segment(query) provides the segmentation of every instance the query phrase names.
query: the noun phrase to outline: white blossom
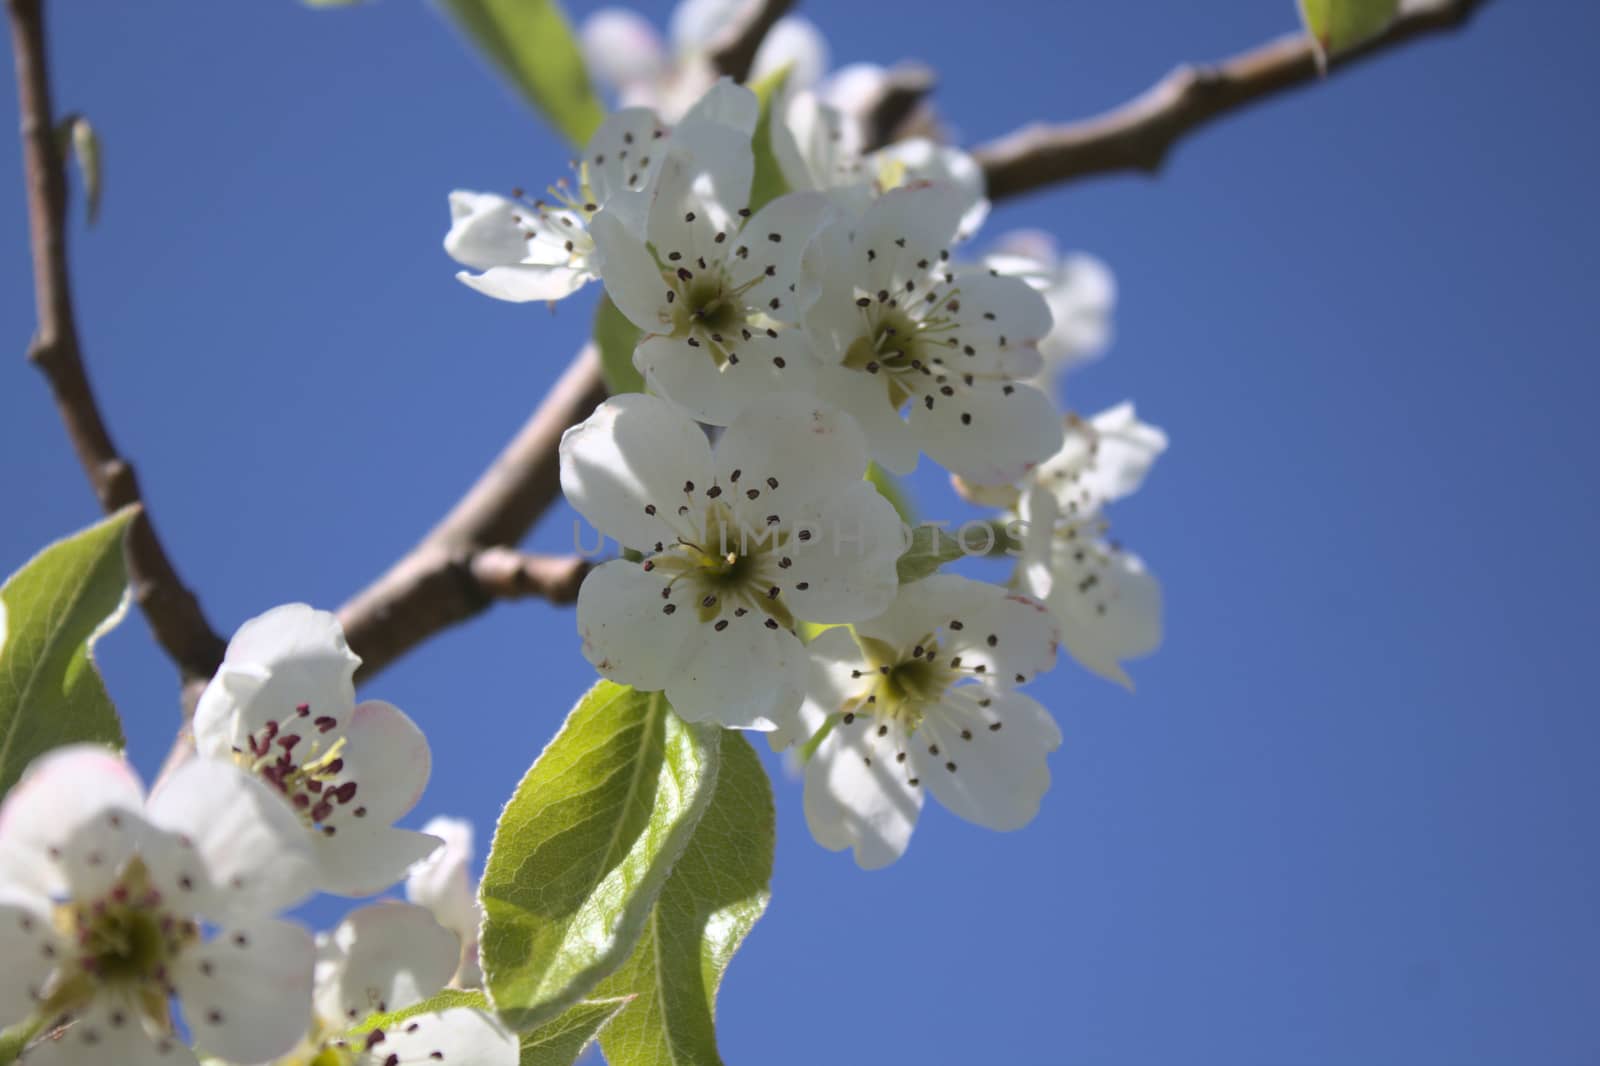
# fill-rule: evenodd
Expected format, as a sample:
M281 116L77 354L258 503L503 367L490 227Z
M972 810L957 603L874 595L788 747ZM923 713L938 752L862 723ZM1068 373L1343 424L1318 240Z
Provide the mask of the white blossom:
M1138 557L1106 538L1105 505L1135 491L1168 443L1162 430L1139 421L1132 403L1124 403L1085 420L1070 415L1064 447L1022 483L1016 505L1023 529L1022 552L1014 582L1019 589L1044 601L1057 618L1067 651L1091 672L1131 688L1132 683L1121 662L1151 653L1161 642L1162 606L1160 586Z
M1093 256L1081 252L1061 253L1052 235L1036 230L1020 230L1001 235L983 262L1003 275L1021 277L1043 294L1051 310L1053 325L1049 333L1038 343L1045 365L1036 382L1048 390L1055 375L1099 358L1110 342L1116 294L1115 278L1105 264Z
M407 899L428 909L441 925L455 933L459 941L459 963L454 983L461 987L474 987L481 983L478 953L482 913L472 869L474 854L474 833L471 823L456 818L434 817L423 828L423 832L445 841L433 855L412 867L406 876L405 891Z
M592 13L580 27L580 41L589 70L601 84L614 92L621 106L644 106L655 110L670 120L677 120L718 78L708 55L720 30L739 18L753 0L681 0L670 17L670 43L664 40L652 24L637 12L624 8L606 7Z
M620 192L647 190L664 158L669 128L649 107L629 107L609 115L586 146L572 186L563 179L547 189L548 199L458 190L449 195L452 224L443 244L454 259L480 273L462 271L456 276L467 285L493 297L514 302L559 300L600 277L600 264L589 228L594 215ZM758 118L754 95L726 80L711 85L687 115L684 122L724 124L748 138ZM643 218L631 220L634 229L642 227Z
M407 1017L390 1026L371 1026L371 1015L408 1011L444 988L457 967L458 943L456 936L437 922L426 908L407 903L383 901L354 910L335 930L317 937L313 1025L303 1041L291 1054L275 1060L275 1066L397 1066L401 1063L455 1062L468 1066L514 1066L520 1053L516 1039L480 1010L462 1007Z
M263 785L229 764L195 758L179 767L147 801L137 776L119 756L95 745L60 748L38 759L0 805L0 1027L34 1016L57 1034L41 1039L23 1058L29 1065L110 1066L195 1063L195 1055L177 1038L171 1003L175 1000L194 1039L206 1052L242 1062L259 1062L288 1050L306 1029L310 1015L313 943L306 931L271 916L307 896L315 873L307 842L292 814Z
M392 884L440 843L436 838L394 826L419 800L430 773L430 752L421 731L402 711L383 701L354 702L353 675L361 660L349 649L337 617L300 603L278 607L242 625L228 646L223 663L199 700L194 721L195 744L201 756L237 761L278 792L300 820L317 864L318 888L342 896L368 896Z
M870 621L823 631L808 647L810 665L800 731L775 735L777 748L821 734L804 769L804 809L816 841L833 850L852 848L857 863L866 869L886 866L904 853L927 791L961 818L997 831L1019 829L1034 817L1051 778L1044 757L1059 746L1061 734L1045 708L1016 689L1054 664L1057 630L1044 605L999 587L953 575L937 574L904 586L888 611Z
M803 254L831 204L816 192L779 196L751 216L748 205L754 165L749 135L719 123L697 122L676 129L651 193L621 193L596 215L590 227L604 263L605 290L621 312L645 333L632 359L651 388L706 423L727 426L754 397L776 390L810 392L816 366L804 333L794 328L816 295L802 273ZM629 220L645 218L642 234Z
M715 720L729 727L771 729L787 720L799 702L805 668L804 650L794 631L798 621L837 622L872 617L893 598L903 530L892 507L862 478L868 462L861 433L850 418L801 396L774 396L753 404L725 431L713 452L700 428L681 411L657 397L632 394L613 398L564 436L561 446L561 482L569 502L602 533L645 555L642 563L614 560L591 571L580 592L577 611L584 654L606 678L646 691L664 690L674 709L689 721Z
M953 265L949 249L960 225L966 197L952 185L935 184L891 190L870 204L858 220L833 223L813 243L804 265L820 293L804 320L820 359L815 392L855 416L868 438L874 458L893 473L909 473L921 451L965 479L981 484L1011 481L1061 447L1062 426L1049 397L1023 380L1038 372L1041 362L1034 343L1050 331L1050 313L1042 297L1020 279L1000 277L981 267Z

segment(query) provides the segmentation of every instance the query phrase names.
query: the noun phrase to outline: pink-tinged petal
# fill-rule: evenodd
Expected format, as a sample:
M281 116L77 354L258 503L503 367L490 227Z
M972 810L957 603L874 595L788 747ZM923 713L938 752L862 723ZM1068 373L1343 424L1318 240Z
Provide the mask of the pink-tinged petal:
M897 757L908 750L908 740L901 725L885 723L882 727L870 716L855 716L848 723L841 717L805 766L804 807L807 823L816 841L830 850L853 849L855 861L864 869L878 869L893 863L906 849L923 803L923 789L916 759Z
M318 887L329 894L352 898L370 896L385 890L403 878L410 867L431 855L442 843L436 837L379 823L349 823L333 837L318 835L311 842L316 859Z
M193 1052L174 1036L151 1037L126 1006L106 996L92 1004L65 1030L41 1040L29 1048L22 1060L28 1066L198 1066Z
M943 703L932 706L912 742L923 746L926 783L940 803L963 819L997 831L1017 830L1032 820L1051 781L1045 755L1058 749L1062 739L1058 726L1040 703L1021 693L978 685L952 689Z
M23 890L36 895L96 898L111 886L124 861L139 847L145 826L143 815L144 797L139 779L123 758L99 745L74 745L53 750L36 759L0 805L0 850L5 854L4 868Z
M244 919L278 912L304 899L314 887L314 870L305 828L286 802L266 785L231 763L198 757L190 759L171 774L149 800L148 817L155 829L143 852L154 882L168 898L183 901L181 908L216 921Z
M601 533L614 538L625 546L648 552L659 542L671 543L679 534L677 509L689 502L694 489L684 489L685 484L709 485L712 468L710 447L698 425L669 402L641 394L627 394L607 400L586 421L565 431L560 447L561 484L567 500Z
M938 397L930 407L918 402L912 408L909 425L923 452L956 475L981 485L1012 481L1055 452L1063 441L1063 427L1050 398L1032 386L980 379L949 397Z
M664 597L668 579L629 560L611 560L591 572L582 585L576 610L584 657L607 679L645 691L659 691L681 670L686 659L706 637L692 604L682 602L685 596Z
M403 1010L433 995L449 982L457 967L460 949L457 935L440 925L426 908L396 901L383 901L352 911L332 933L322 951L324 959L318 963L315 1008L318 1016L343 1024L353 1023L372 1013Z
M297 925L270 919L224 926L213 939L183 952L172 966L172 979L195 1042L208 1053L233 1062L256 1063L268 1061L292 1049L310 1029L314 946L311 936Z
M759 611L741 617L723 618L731 624L710 634L664 689L678 715L691 722L714 721L728 728L771 731L796 714L804 692L805 650L796 637L785 629L769 629Z

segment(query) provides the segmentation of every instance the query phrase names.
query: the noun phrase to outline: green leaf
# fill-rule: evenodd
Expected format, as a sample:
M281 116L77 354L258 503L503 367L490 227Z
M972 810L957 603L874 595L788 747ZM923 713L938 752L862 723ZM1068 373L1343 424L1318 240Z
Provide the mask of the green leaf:
M896 563L899 581L903 584L916 581L931 575L946 563L960 558L966 554L954 531L930 525L920 525L913 530L911 544L902 554Z
M721 741L721 764L712 800L653 910L646 930L628 963L595 991L598 996L637 996L600 1034L601 1047L609 1066L715 1066L720 1063L713 1023L717 991L732 956L767 906L775 843L775 814L770 782L754 750L739 732L725 731Z
M400 1010L371 1014L349 1030L348 1034L359 1035L377 1028L391 1028L415 1016L440 1012L453 1008L468 1007L492 1013L494 1009L482 991L446 988L418 1003Z
M487 987L504 1020L520 1031L557 1017L624 962L642 932L651 907L711 798L719 761L718 727L686 724L673 713L665 697L602 681L585 695L525 777L501 815L480 890L486 914L482 948Z
M630 1001L625 998L605 1000L586 1000L575 1005L554 1020L523 1034L521 1038L520 1066L572 1066L603 1029Z
M914 525L916 521L915 509L900 479L895 475L885 470L876 463L870 462L865 477L895 509L902 522L908 525Z
M752 141L754 156L754 174L751 187L749 209L752 213L790 190L772 146L773 109L783 98L783 89L792 68L787 65L749 86L758 98L760 110Z
M46 548L0 587L0 796L4 795L34 758L50 749L76 742L97 742L121 748L124 740L116 711L92 660L94 640L122 619L127 582L123 545L126 530L139 511L133 505L87 529Z
M1337 55L1378 35L1388 28L1398 14L1400 0L1299 0L1300 10L1308 32L1319 49L1319 56L1324 63L1329 56Z
M632 357L641 335L641 330L616 308L610 297L602 293L596 312L593 335L600 352L602 375L608 392L612 395L629 392L643 392L645 387L643 377L634 366Z
M592 86L579 45L560 6L552 0L439 0L440 4L492 65L575 146L583 146L603 121L604 109Z
M91 226L98 220L103 184L102 164L98 137L92 125L86 117L75 113L64 117L55 128L60 151L64 157L69 156L76 161L82 178L85 194L87 219Z

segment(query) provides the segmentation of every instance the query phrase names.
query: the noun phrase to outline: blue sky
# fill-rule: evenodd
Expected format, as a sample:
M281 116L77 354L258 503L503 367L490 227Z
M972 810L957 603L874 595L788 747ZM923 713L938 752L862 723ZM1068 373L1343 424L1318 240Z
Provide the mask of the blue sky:
M1464 35L1433 40L1218 125L1178 149L1162 177L1101 179L1001 206L985 232L1039 225L1111 262L1123 288L1115 350L1069 383L1068 400L1086 411L1129 397L1174 440L1144 492L1116 509L1116 531L1165 581L1169 636L1129 695L1065 663L1038 688L1066 734L1043 813L1025 832L992 835L930 808L904 861L871 875L810 842L796 784L774 760L780 835L773 905L730 971L719 1014L730 1063L1579 1063L1599 1059L1600 871L1594 840L1600 724L1588 674L1600 585L1594 284L1600 235L1594 204L1597 8L1496 3ZM590 297L550 311L492 303L456 284L440 247L449 188L537 186L561 173L569 152L481 71L425 4L388 0L354 12L314 13L292 2L54 3L57 96L101 128L109 177L101 225L73 239L89 362L119 442L136 461L166 541L222 629L287 599L333 607L414 542L509 435L583 339ZM805 8L830 33L837 61L922 57L940 69L940 105L961 136L976 141L1036 118L1074 118L1125 99L1178 61L1219 57L1295 28L1292 0L1009 3L816 0ZM499 805L590 678L569 613L523 603L500 608L438 639L369 686L430 728L437 770L422 810L471 816L486 839ZM0 572L95 515L40 382L20 357L33 320L16 144L0 139L0 338L15 354L0 364ZM140 768L154 770L177 722L171 670L134 618L101 645ZM573 513L550 513L530 543L564 550ZM938 477L926 467L916 481L927 514L952 511ZM16 110L8 71L0 109Z

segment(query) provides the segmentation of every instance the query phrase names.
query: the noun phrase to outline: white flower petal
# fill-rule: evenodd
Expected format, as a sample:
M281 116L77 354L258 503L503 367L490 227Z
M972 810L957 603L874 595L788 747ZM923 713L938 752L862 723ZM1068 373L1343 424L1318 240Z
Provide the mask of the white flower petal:
M584 178L594 207L604 207L619 192L646 189L664 157L666 128L650 108L634 107L620 109L607 117L586 146L584 157Z
M818 94L825 102L849 115L860 116L878 101L889 79L888 69L878 64L864 62L844 65L820 81L817 87Z
M729 260L728 275L736 287L750 286L745 298L747 303L778 322L797 322L817 299L819 288L815 280L802 273L802 258L810 241L827 220L833 209L828 197L816 192L795 192L778 197L760 209L744 227L739 236L740 243L749 249L748 255Z
M869 482L858 480L794 511L794 523L816 531L811 541L789 545L793 565L786 573L785 600L797 618L818 622L854 622L873 617L887 608L898 590L897 561L904 548L903 525L892 504Z
M806 395L772 395L747 406L743 414L730 425L716 447L714 461L720 483L729 486L738 514L746 510L752 515L788 511L819 502L861 480L868 466L865 439L853 418Z
M719 367L704 342L694 347L685 340L661 336L646 337L635 350L634 363L653 391L677 405L695 419L713 425L728 425L758 398L777 392L810 393L814 387L816 363L802 331L789 329L770 337L766 331L745 329L739 338L728 338L732 350L728 359Z
M853 849L855 861L864 869L883 868L898 859L908 844L922 805L924 788L910 783L916 774L914 761L896 759L910 744L898 723L880 725L869 716L856 716L849 724L840 719L805 766L804 807L807 823L816 841L830 850Z
M200 697L194 721L197 747L203 755L226 756L236 749L245 750L250 735L271 722L287 722L303 704L314 718L328 717L341 725L354 706L353 675L361 660L349 648L337 616L302 604L285 604L246 622L229 643L222 668Z
M798 190L828 190L865 183L860 157L861 130L858 121L824 102L814 92L802 91L791 95L782 111L782 121L771 125L772 147L785 179L791 188ZM865 200L858 207L865 208Z
M527 237L517 219L528 209L507 198L496 194L457 189L449 194L451 226L444 239L444 248L450 256L466 266L479 270L522 261L526 255Z
M53 929L51 900L47 897L17 891L10 885L0 884L0 958L5 961L0 967L0 1016L7 1024L25 1018L33 1012L59 957L68 951Z
M733 243L731 236L741 227L736 213L747 205L754 168L750 137L720 123L696 122L677 126L670 140L667 156L660 169L646 231L656 254L683 269L713 270L730 254Z
M1163 430L1139 421L1132 403L1123 403L1100 413L1087 423L1070 419L1062 448L1036 470L1033 480L1054 495L1063 517L1081 518L1098 513L1103 505L1132 494L1140 487L1156 459L1165 451L1169 443Z
M509 302L553 301L563 299L596 278L592 272L561 265L519 264L492 267L479 274L458 271L456 278L469 287L493 298Z
M904 418L891 406L881 389L861 387L862 376L859 372L834 365L823 365L817 372L817 396L850 414L862 430L872 457L883 468L897 475L909 474L917 467L919 453L918 444Z
M334 930L323 953L332 957L318 964L316 1014L340 1025L350 1024L372 1013L403 1010L428 998L447 984L457 968L460 946L456 934L440 925L426 908L396 901L383 901L355 910Z
M667 585L664 579L627 560L611 560L592 571L581 585L577 607L578 623L584 657L607 679L648 692L664 688L705 636L692 608L687 605L665 614L662 609L670 603L660 595Z
M124 759L99 745L74 745L55 749L36 759L0 805L0 849L5 855L3 868L14 886L33 895L97 897L110 887L124 862L140 844L144 828L144 799L140 782Z
M71 1026L57 1036L42 1040L29 1049L22 1061L28 1066L196 1066L197 1060L193 1052L175 1037L152 1038L125 1006L102 998L86 1009Z
M234 1062L255 1063L267 1061L292 1049L310 1029L314 946L311 936L297 925L270 919L225 926L212 940L184 951L174 963L171 976L196 1043L209 1053Z
M1021 278L992 274L985 268L966 266L956 272L962 306L959 318L961 335L964 342L999 348L1031 345L1048 334L1053 326L1048 303L1042 295Z
M1085 539L1056 539L1044 559L1025 555L1020 572L1020 588L1042 599L1059 621L1062 642L1072 657L1093 673L1132 689L1132 681L1120 663L1153 652L1162 639L1162 599L1160 585L1136 555Z
M659 78L665 70L667 62L662 39L648 20L632 10L608 7L596 11L584 20L580 32L580 41L586 64L593 75L612 88Z
M666 696L679 716L694 722L715 721L728 728L771 731L796 714L804 688L805 652L797 638L786 629L768 629L758 611L740 618L724 619L731 622L723 631L710 634L665 688Z
M787 67L789 71L784 87L791 91L806 89L817 83L829 66L829 49L825 38L815 24L803 16L787 14L773 25L759 46L751 67L750 80L754 83Z
M1026 383L1006 384L980 378L952 397L938 399L930 406L914 402L908 424L922 451L961 478L983 485L1013 481L1032 466L1044 460L1061 446L1064 431L1054 405L1046 395Z
M940 640L941 658L959 657L963 669L976 669L994 684L1004 687L1025 683L1054 666L1059 638L1058 626L1045 604L997 585L940 572L903 587L895 607L907 617L917 619L907 629L947 630Z
M900 184L933 183L954 193L957 197L955 210L959 218L955 239L969 239L981 226L989 210L982 169L970 155L958 149L923 138L914 138L894 143L872 154L865 165L868 172L883 175L899 174Z
M262 783L230 762L194 757L174 771L150 798L147 815L151 824L172 836L150 839L143 852L153 880L168 898L184 901L185 908L213 920L224 921L274 913L301 901L312 889L316 880L305 829L286 803Z
M472 824L464 819L433 817L421 831L445 842L430 858L413 866L408 872L405 884L405 895L409 901L429 909L437 920L464 941L475 940L480 919L480 911L473 885L472 866L474 850L474 832Z
M402 878L409 867L431 855L441 843L436 837L379 823L339 832L335 837L315 836L311 841L316 860L319 888L331 894L347 897L365 897L381 892Z
M686 126L696 123L710 123L729 127L747 139L752 136L759 119L760 104L754 92L726 77L717 80L681 117L679 125Z
M1019 829L1033 819L1051 780L1044 756L1060 747L1061 734L1054 720L1038 702L1023 694L979 685L963 686L948 693L945 701L930 708L914 739L927 754L924 763L925 783L943 805L960 817L990 829L1005 831Z
M937 263L956 238L968 197L952 185L924 185L892 189L868 206L856 230L848 276L856 280L856 287L865 292L897 288L903 279L924 277L927 270L916 265L922 261Z
M847 700L856 695L863 687L860 677L863 662L861 653L847 626L833 626L816 635L807 645L807 678L805 696L797 718L787 723L780 723L779 728L768 735L769 744L776 752L807 741L823 726L828 716L837 713Z
M669 34L673 47L680 57L704 50L724 27L737 20L752 0L681 0L674 8L669 21Z
M632 228L628 210L619 211L608 206L595 215L589 226L589 232L594 242L607 294L623 314L639 328L648 332L671 331L671 318L667 312L666 293L670 290L644 242Z
M354 782L357 786L352 799L343 801L342 814L365 808L365 821L391 824L410 811L420 799L431 773L431 754L425 737L420 728L401 710L383 701L363 701L356 707L344 736L348 745L341 751L345 767L337 779L340 784ZM352 823L347 818L338 821L341 828Z
M561 484L568 502L602 533L631 548L648 552L656 542L670 542L677 537L677 508L690 501L693 489L685 489L686 484L710 485L712 469L711 450L700 427L666 400L640 394L628 394L607 399L586 421L565 431L560 447Z
M413 1016L402 1025L385 1030L382 1041L373 1045L358 1062L363 1066L410 1066L414 1064L453 1063L459 1066L516 1066L520 1059L519 1040L487 1014L471 1008L456 1008L438 1013Z

